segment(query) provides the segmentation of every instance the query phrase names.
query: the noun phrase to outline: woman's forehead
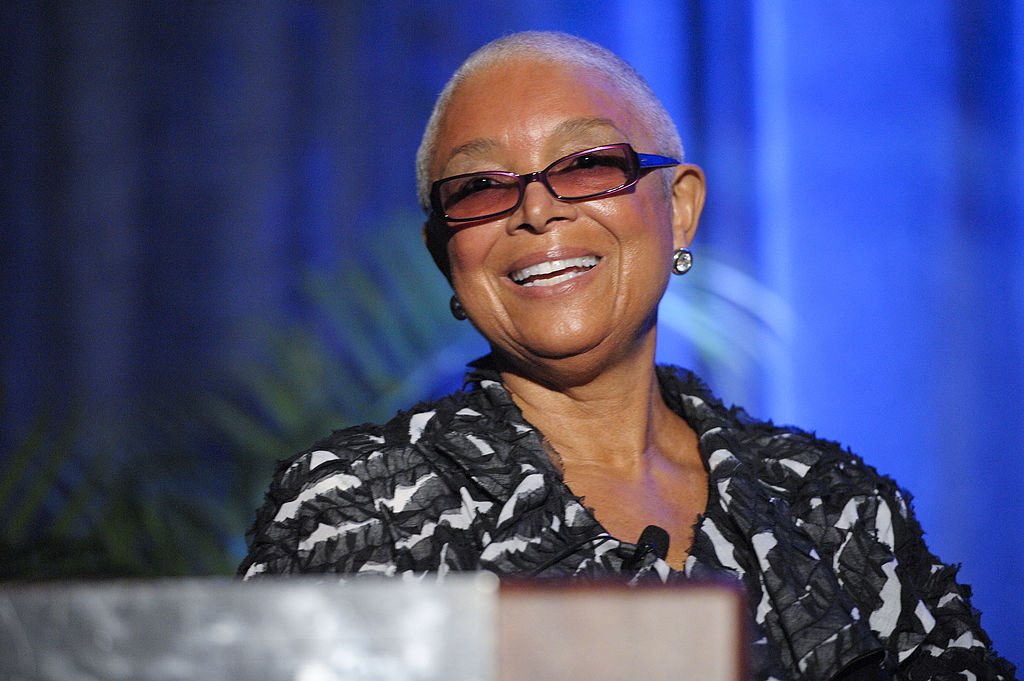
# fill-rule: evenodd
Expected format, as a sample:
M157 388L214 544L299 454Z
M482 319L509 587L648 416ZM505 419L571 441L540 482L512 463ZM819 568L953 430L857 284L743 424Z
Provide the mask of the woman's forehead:
M632 108L611 78L593 68L542 61L519 60L515 62L492 65L470 75L453 93L440 127L433 165L436 171L458 154L482 155L505 148L535 147L577 139L597 144L633 140L637 137L644 137Z
M568 140L600 140L604 138L625 138L627 134L613 119L594 116L583 116L575 118L562 120L543 132L545 136L555 141ZM493 136L473 138L452 148L448 153L448 159L463 155L469 157L486 157L501 149L500 133Z

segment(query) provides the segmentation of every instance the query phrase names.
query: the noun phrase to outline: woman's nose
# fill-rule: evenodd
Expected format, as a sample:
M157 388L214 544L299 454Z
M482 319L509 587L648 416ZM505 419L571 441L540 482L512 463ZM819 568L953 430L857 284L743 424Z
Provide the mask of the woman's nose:
M519 209L510 217L509 224L510 231L525 228L535 232L547 232L556 221L571 219L575 215L576 206L572 203L555 198L552 192L539 179L526 184L523 199Z

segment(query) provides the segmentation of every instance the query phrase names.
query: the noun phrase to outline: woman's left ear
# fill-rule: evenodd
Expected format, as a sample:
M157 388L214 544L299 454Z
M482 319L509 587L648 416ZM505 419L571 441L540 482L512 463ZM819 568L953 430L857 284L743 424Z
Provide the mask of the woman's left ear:
M699 166L691 164L681 164L676 167L671 186L672 212L672 221L674 241L674 248L685 248L691 243L698 226L706 195L706 183L704 173Z

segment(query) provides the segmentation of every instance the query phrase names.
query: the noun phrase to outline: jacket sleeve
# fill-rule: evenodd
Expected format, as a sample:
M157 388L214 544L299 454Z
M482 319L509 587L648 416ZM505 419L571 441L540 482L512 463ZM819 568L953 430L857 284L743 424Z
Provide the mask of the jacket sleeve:
M386 517L376 504L368 481L354 469L352 453L328 449L315 449L303 453L280 465L253 526L246 535L249 550L238 571L243 578L250 579L263 575L298 573L366 573L393 574L395 570L393 548Z
M896 678L910 681L967 679L1008 681L1015 678L1015 669L1009 662L995 654L992 643L980 625L980 613L970 604L971 588L956 581L958 566L944 564L929 551L923 539L923 532L912 511L909 496L893 486L887 490L883 488L882 501L891 508L893 548L898 564L896 570L907 591L915 594L926 611L916 613L919 620L932 621L932 625L914 651L898 663Z

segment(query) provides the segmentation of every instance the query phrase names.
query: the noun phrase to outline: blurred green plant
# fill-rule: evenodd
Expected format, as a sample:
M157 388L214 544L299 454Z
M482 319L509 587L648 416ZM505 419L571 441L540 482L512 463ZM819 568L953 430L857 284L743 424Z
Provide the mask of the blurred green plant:
M30 424L24 439L16 443L5 459L0 460L0 512L6 520L0 528L0 578L23 575L43 569L58 557L28 550L36 519L45 512L50 511L52 527L65 526L80 508L83 494L59 494L67 485L61 474L76 463L72 458L72 446L77 429L77 419L70 417L58 418L49 410L40 410ZM5 412L6 396L0 396L0 415ZM52 497L57 497L60 503L53 509ZM49 543L48 549L56 547L56 543Z
M144 577L232 573L244 552L244 535L277 462L337 429L362 420L381 420L413 402L448 389L460 378L465 361L486 348L469 325L456 322L447 314L449 289L427 256L418 237L420 218L401 214L352 251L335 272L308 272L299 286L297 313L252 320L248 336L254 351L228 365L210 390L199 395L164 394L135 406L130 433L73 416L62 418L42 409L9 456L0 457L0 510L7 519L0 530L0 579L47 579L77 577Z
M199 478L201 461L187 443L196 441L195 434L178 422L173 438L166 437L169 410L152 410L151 433L131 446L109 439L109 432L85 426L81 408L72 408L70 414L57 418L51 410L42 410L33 421L26 435L0 464L0 510L6 520L0 528L0 579L32 580L78 578L131 577L226 573L232 566L223 550L226 533L214 500L191 493L191 482ZM164 430L163 441L175 443L160 449L156 430Z
M418 234L422 218L401 214L360 245L332 272L308 272L301 288L305 317L283 324L263 321L252 332L263 352L232 368L231 390L207 396L202 412L233 460L232 490L225 500L237 525L238 538L253 518L277 461L308 447L337 429L362 422L385 420L418 401L459 386L466 362L487 349L470 325L456 321L447 313L450 289L425 252ZM241 560L241 544L235 547L235 556Z

